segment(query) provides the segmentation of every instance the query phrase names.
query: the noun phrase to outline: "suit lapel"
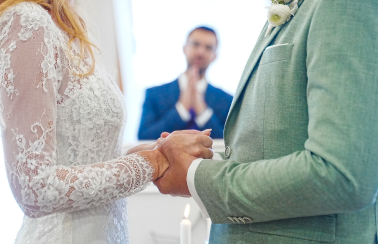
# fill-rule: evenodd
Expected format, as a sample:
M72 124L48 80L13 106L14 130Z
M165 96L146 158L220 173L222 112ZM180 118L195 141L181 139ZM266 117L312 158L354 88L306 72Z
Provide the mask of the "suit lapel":
M268 24L266 24L262 31L254 49L253 50L248 60L245 68L242 75L238 86L230 109L230 115L232 112L233 108L240 97L244 88L247 83L248 79L249 80L253 70L260 59L265 48L270 45L270 44L274 39L284 25L279 26L274 28L271 32L267 37L264 37L268 26Z
M233 108L240 97L245 86L250 78L255 67L262 55L262 54L268 45L269 46L271 43L275 38L283 27L289 23L284 24L280 26L274 28L269 35L265 37L265 34L267 30L268 26L268 22L267 22L261 33L257 42L247 62L246 66L244 70L238 86L231 106L230 109L230 115L231 113ZM299 0L298 5L299 8L304 1L304 0Z

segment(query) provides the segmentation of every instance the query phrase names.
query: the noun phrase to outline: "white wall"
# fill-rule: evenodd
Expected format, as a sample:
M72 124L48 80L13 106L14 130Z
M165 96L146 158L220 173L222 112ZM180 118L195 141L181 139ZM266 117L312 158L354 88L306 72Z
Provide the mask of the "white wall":
M208 25L214 28L218 33L220 44L218 50L218 59L210 66L207 77L214 85L224 89L232 95L235 91L245 64L256 41L262 27L266 21L266 12L264 8L267 0L262 1L240 0L180 0L127 0L132 2L133 24L133 31L135 39L135 54L132 61L131 80L127 85L126 93L129 111L129 119L126 128L126 141L135 141L140 121L141 110L146 88L174 80L185 70L186 64L182 49L189 31L199 25ZM122 43L127 46L127 41Z
M20 227L22 222L23 214L12 195L11 191L9 187L5 169L3 150L2 142L0 141L0 186L0 243L4 244L8 244L13 243L17 233Z
M85 21L87 26L90 39L98 48L99 50L95 49L97 63L102 66L113 76L116 81L118 81L120 77L118 58L118 50L117 46L115 22L112 1L106 0L76 0L78 11Z

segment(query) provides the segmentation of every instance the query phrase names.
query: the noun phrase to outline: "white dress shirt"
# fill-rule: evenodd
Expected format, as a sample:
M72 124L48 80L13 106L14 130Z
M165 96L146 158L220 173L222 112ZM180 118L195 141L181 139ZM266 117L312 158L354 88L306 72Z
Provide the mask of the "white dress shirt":
M187 177L187 183L189 191L191 194L193 198L199 207L201 211L202 216L205 218L210 218L206 209L203 203L197 193L194 182L196 169L203 159L201 158L194 160L188 170ZM223 160L223 159L220 154L216 153L214 153L213 160Z
M198 127L203 127L209 120L213 114L213 110L211 108L207 107L201 114L197 115L195 119L194 120ZM176 104L176 109L180 117L183 121L188 122L191 118L191 116L188 110L186 110L186 109L182 103L178 101ZM179 87L180 87L180 91L182 91L186 89L188 85L188 79L187 75L183 72L178 79ZM203 95L205 92L207 88L207 82L204 76L202 79L198 81L196 85L197 89L198 92Z

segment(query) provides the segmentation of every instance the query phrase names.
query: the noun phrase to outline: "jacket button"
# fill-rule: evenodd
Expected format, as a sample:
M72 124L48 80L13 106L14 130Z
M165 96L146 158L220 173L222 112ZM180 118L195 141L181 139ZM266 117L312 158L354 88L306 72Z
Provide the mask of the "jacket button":
M228 145L225 149L225 157L228 158L230 157L231 151L230 147Z

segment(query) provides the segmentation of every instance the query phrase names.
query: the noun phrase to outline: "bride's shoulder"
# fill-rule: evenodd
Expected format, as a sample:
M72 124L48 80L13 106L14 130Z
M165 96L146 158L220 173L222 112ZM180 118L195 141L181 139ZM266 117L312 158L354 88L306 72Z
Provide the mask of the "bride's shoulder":
M3 23L3 24L14 20L18 15L20 18L20 24L24 27L28 28L32 28L36 30L40 27L45 27L50 24L53 24L53 21L49 13L43 7L38 4L30 2L22 2L8 8L0 17L0 24Z

